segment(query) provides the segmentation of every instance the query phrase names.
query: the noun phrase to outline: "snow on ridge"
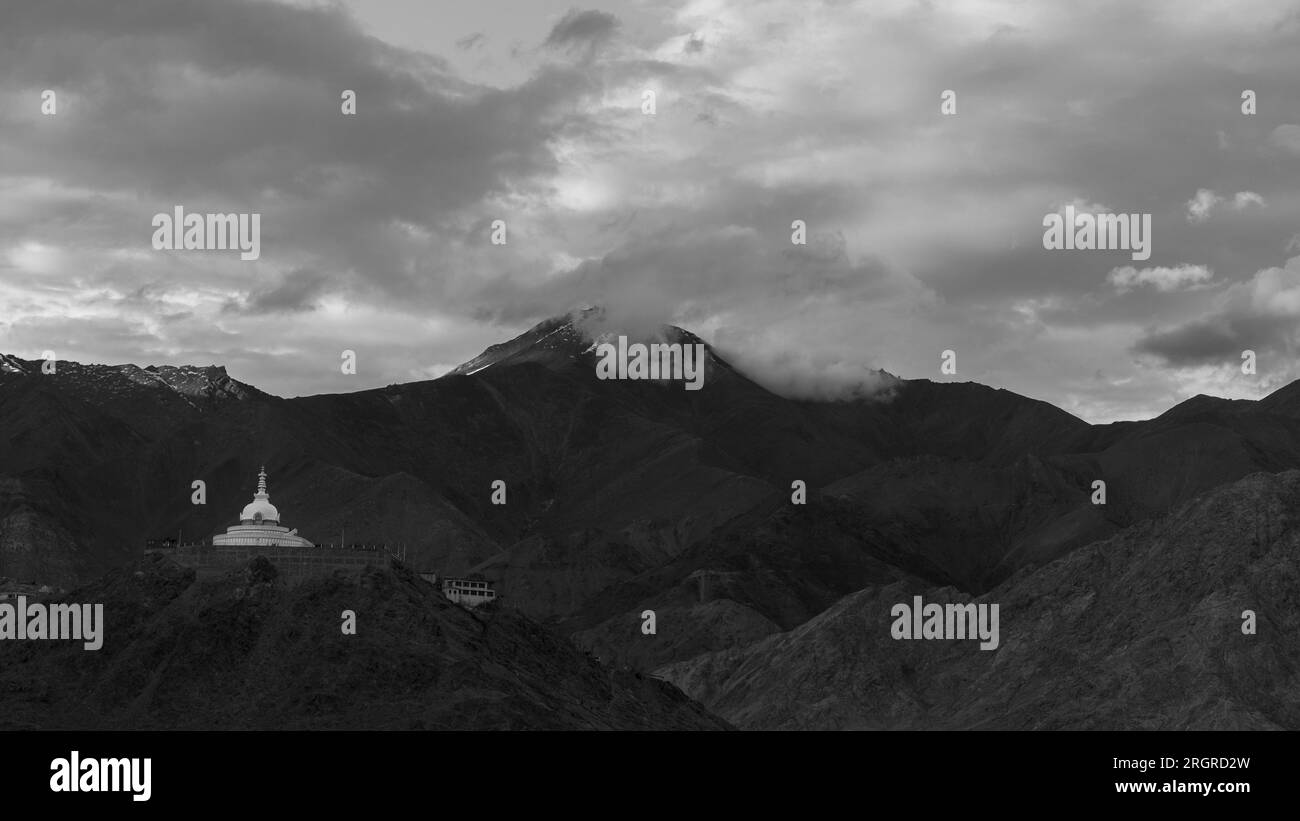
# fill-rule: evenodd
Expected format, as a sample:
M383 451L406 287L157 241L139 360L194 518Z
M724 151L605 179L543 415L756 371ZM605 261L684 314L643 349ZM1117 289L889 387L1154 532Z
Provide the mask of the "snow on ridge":
M222 366L170 365L141 367L132 363L112 365L94 363L84 364L70 360L57 360L57 374L79 381L86 380L104 390L119 392L125 387L115 377L120 377L128 383L143 387L168 390L176 394L192 407L199 409L191 399L201 397L207 398L223 396L241 399L248 397L248 393L241 384L230 378ZM0 373L30 374L39 372L39 359L35 371L30 364L9 354L0 353Z

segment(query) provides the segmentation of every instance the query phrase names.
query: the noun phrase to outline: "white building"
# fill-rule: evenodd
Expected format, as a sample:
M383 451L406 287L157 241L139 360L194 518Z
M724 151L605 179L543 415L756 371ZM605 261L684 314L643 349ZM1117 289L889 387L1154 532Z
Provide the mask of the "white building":
M445 578L442 583L442 589L444 596L452 602L472 607L496 600L496 593L491 582L483 580L450 578Z
M272 546L281 547L314 547L311 542L297 534L297 530L280 526L280 517L277 508L270 503L267 487L267 475L263 466L259 474L258 488L252 502L243 509L240 516L240 523L229 527L224 534L215 535L212 541L214 546L230 545Z

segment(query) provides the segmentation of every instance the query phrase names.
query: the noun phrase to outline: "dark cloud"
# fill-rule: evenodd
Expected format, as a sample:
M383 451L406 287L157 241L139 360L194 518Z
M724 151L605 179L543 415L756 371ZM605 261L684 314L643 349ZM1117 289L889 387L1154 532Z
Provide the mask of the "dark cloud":
M1282 354L1292 359L1300 343L1300 330L1294 317L1244 315L1200 319L1166 330L1154 332L1140 339L1134 346L1135 353L1154 355L1167 366L1181 368L1209 365L1218 366L1239 365L1243 351L1252 350L1258 354Z
M56 86L63 99L60 117L33 121L12 109L0 110L0 177L41 178L60 188L118 193L49 203L45 221L15 213L14 235L60 234L60 222L75 222L80 240L99 230L108 243L149 250L151 215L181 204L191 211L256 212L263 214L264 262L285 271L308 266L328 271L380 299L437 304L439 278L415 261L430 258L464 213L497 198L539 187L557 166L551 143L562 133L581 136L584 118L575 105L591 86L589 78L562 66L547 66L513 89L477 88L451 76L440 59L396 49L361 33L354 20L337 7L297 8L268 3L194 4L124 3L112 14L100 3L55 3L48 8L27 7L5 23L0 68L6 83ZM342 89L356 91L359 114L346 118L340 111ZM98 31L92 61L86 45ZM201 274L210 281L224 276L210 270ZM261 286L245 281L250 294Z
M609 39L619 27L618 18L613 14L596 10L579 11L575 9L566 13L550 32L544 42L544 47L555 49L569 49L577 47L592 47Z
M223 310L228 313L239 312L250 314L268 314L310 311L316 307L319 299L325 292L329 284L328 278L315 271L304 269L297 269L289 273L277 284L271 287L254 290L243 303L228 302Z
M1166 364L1176 367L1183 367L1208 364L1220 365L1239 356L1242 351L1261 341L1251 323L1241 319L1231 320L1200 319L1172 329L1154 332L1138 341L1134 348L1137 353L1155 355Z
M1135 343L1134 352L1155 356L1168 366L1179 368L1239 362L1243 350L1254 350L1258 356L1264 353L1281 353L1291 360L1300 344L1300 257L1294 257L1281 267L1268 268L1258 272L1248 281L1237 284L1217 298L1214 309L1208 314L1169 328L1149 332Z
M1194 385L1189 366L1239 358L1241 348L1287 352L1286 324L1300 318L1289 270L1272 268L1300 221L1300 200L1289 177L1300 105L1300 34L1292 4L1148 4L978 5L956 15L944 7L872 8L868 27L855 3L823 4L816 16L793 13L794 1L716 3L571 10L550 28L537 8L522 29L448 20L449 31L475 33L445 44L466 72L490 61L491 44L545 41L508 61L525 79L479 85L442 58L377 40L369 4L293 4L237 0L54 0L0 5L0 332L0 346L38 350L75 337L92 358L100 349L191 362L227 361L252 381L283 392L356 389L333 381L340 348L373 346L364 378L375 384L435 374L546 315L595 302L629 325L675 321L718 343L767 383L803 395L850 393L876 369L935 379L941 349L959 352L959 375L1045 398L1091 419L1157 413ZM1072 201L1153 215L1153 258L1139 264L1124 253L1044 251L1041 217ZM262 259L244 264L227 254L154 252L149 218L180 203L188 210L261 213ZM1120 266L1216 271L1203 291L1115 290L1107 273ZM1185 205L1203 189L1226 197L1209 221L1188 223ZM1240 115L1240 88L1261 90L1260 114ZM1226 196L1256 191L1268 207L1228 208ZM39 116L39 91L58 90L59 115ZM938 92L957 91L957 115L940 116ZM508 245L486 241L495 219L508 223ZM809 245L790 244L792 220L807 222ZM357 115L340 113L342 90L357 92ZM656 90L658 113L642 115L641 95Z

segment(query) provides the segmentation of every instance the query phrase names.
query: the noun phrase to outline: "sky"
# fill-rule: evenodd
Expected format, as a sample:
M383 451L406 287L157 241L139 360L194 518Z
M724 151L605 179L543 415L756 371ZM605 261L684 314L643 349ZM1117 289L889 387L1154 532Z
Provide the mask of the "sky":
M884 0L626 0L619 2L376 0L330 3L247 0L0 0L0 353L103 363L225 365L231 376L281 396L343 392L435 377L543 319L583 305L603 305L619 328L671 322L696 332L758 381L787 396L859 396L879 368L903 377L979 382L1045 400L1092 422L1148 418L1197 393L1257 399L1300 375L1300 1L1031 3L976 0L943 3ZM187 213L260 213L260 254L155 248L153 219L180 206ZM1044 216L1076 212L1151 215L1151 257L1139 261L1126 249L1045 249ZM356 374L340 368L343 350L356 352ZM943 351L955 352L956 374L942 373ZM1244 350L1255 352L1256 373L1242 373ZM494 220L505 224L505 244L492 243ZM343 112L344 91L355 92L355 115ZM804 244L792 242L795 220L806 226ZM1243 111L1243 91L1254 92L1254 114Z

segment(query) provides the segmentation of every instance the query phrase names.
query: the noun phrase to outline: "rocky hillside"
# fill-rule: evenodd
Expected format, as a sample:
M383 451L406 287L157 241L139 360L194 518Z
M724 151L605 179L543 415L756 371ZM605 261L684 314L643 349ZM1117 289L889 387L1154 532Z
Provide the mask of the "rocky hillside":
M1000 604L1000 647L986 652L970 641L896 640L891 637L891 608L922 594L924 602L972 601L958 590L900 582L868 586L795 629L668 666L658 671L725 719L747 729L1300 729L1300 471L1256 474L1187 502L1169 515L1136 525L1075 551L1039 569L1022 571L974 602ZM1244 610L1257 614L1257 634L1242 634Z
M102 649L90 653L77 642L8 641L0 643L0 728L120 729L723 729L727 726L668 684L632 673L612 671L530 620L507 610L479 614L450 603L432 586L402 567L323 577L288 589L279 581L274 567L262 558L217 580L196 582L193 573L161 558L150 558L66 595L67 602L103 602L106 622ZM342 611L356 612L356 635L342 635Z

